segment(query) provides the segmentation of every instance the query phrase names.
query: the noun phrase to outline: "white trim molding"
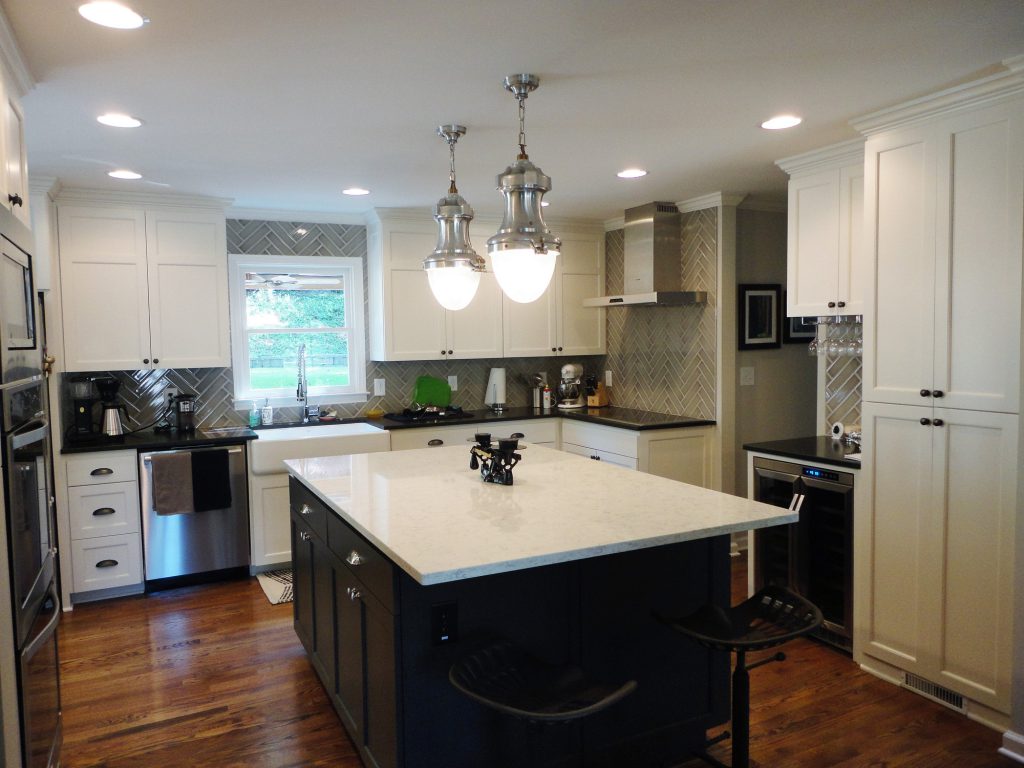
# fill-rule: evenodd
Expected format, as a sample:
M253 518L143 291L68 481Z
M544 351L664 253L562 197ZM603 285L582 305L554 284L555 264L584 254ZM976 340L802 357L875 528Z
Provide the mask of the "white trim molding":
M838 165L844 165L857 162L863 162L865 138L858 138L813 151L777 160L775 164L789 175L799 172L811 171L820 168L832 168Z
M1018 734L1011 731L1006 731L1003 735L1003 745L997 752L1019 763L1024 764L1024 735Z
M35 85L35 81L25 62L23 55L11 28L8 18L2 7L0 7L0 55L8 71L11 75L19 91L19 96L25 96Z
M737 207L746 197L746 193L729 193L720 191L681 201L675 203L681 213L685 213L717 207Z
M231 204L231 199L170 194L115 191L74 187L62 187L59 191L56 199L58 203L66 203L70 202L94 206L113 206L178 207L198 208L222 211Z

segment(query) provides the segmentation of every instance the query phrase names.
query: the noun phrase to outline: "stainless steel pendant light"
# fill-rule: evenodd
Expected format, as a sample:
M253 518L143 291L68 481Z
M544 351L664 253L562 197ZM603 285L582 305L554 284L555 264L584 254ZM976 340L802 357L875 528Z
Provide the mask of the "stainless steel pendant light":
M444 308L450 310L460 310L467 306L475 296L480 280L480 274L485 268L485 262L474 250L470 242L469 223L474 217L473 209L458 192L455 171L455 144L466 131L465 126L453 125L438 126L437 133L449 144L450 160L449 188L447 194L438 201L433 214L439 228L437 245L433 252L423 263L433 295Z
M539 84L539 78L531 73L506 76L504 83L505 89L513 93L519 104L519 153L515 162L497 177L497 185L504 198L504 214L501 226L497 233L488 240L488 256L497 281L505 294L512 300L522 303L533 302L543 294L550 282L562 242L550 232L542 218L542 199L545 192L551 191L551 179L529 160L526 150L525 127L525 99Z

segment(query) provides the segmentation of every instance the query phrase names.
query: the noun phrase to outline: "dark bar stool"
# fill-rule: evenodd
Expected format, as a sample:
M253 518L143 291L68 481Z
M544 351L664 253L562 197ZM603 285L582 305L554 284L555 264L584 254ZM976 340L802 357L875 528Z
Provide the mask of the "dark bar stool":
M453 686L463 694L483 705L505 714L528 722L535 727L573 721L589 716L608 708L634 691L638 685L633 679L620 684L590 680L580 668L570 665L561 666L549 665L531 656L518 646L506 641L499 641L485 647L455 663L450 669L449 678Z
M739 605L727 609L707 604L686 617L675 619L657 616L662 622L707 648L737 653L732 685L732 768L749 768L749 670L770 662L786 660L785 654L780 652L747 665L745 660L747 652L771 648L812 631L822 623L823 618L820 610L808 601L780 586L769 585ZM718 768L730 768L705 752L708 747L730 737L728 730L707 742L699 757Z

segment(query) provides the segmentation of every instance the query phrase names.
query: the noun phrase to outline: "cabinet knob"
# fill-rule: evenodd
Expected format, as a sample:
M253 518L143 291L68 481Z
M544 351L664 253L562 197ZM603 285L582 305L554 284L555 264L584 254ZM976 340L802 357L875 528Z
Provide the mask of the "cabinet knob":
M96 568L108 568L117 566L119 564L117 560L113 559L105 559L96 563Z
M931 396L931 391L927 389L921 389L920 392L920 396L923 397L927 397Z
M149 358L144 358L143 361L144 364L149 364L150 362Z
M23 200L19 194L16 193L8 195L8 199L12 206L16 206L23 207Z
M944 425L944 421L941 419L934 419L932 423L933 423L933 425L937 427L941 427Z
M561 346L560 346L556 349L560 352L563 351L563 347Z
M440 352L440 353L443 357L446 353L446 352L443 348Z
M932 396L936 398L940 398L944 397L944 392L941 390L934 390L931 394L933 395Z
M312 508L307 504L303 504L300 510L300 514L306 516L312 513Z
M361 592L358 588L352 587L347 587L346 591L351 601L359 600L362 596Z
M828 308L835 308L836 306L836 302L832 301L831 301L827 303Z
M450 349L446 351L448 355L452 355L454 350Z
M435 447L442 446L445 442L441 439L436 438L428 441L427 445L430 447Z
M920 424L926 426L931 424L932 423L930 419L923 417L920 420Z
M352 566L357 566L361 565L364 561L364 559L356 550L352 550L346 558L346 563Z
M556 347L552 347L551 350L552 352L556 352L557 350L557 348Z
M155 358L154 357L153 362L154 364L158 364L159 363L159 359Z
M839 301L837 304L838 307L843 308L846 306L846 302L842 301Z
M311 538L311 533L304 531L300 531L299 536L300 540L305 541L309 541Z

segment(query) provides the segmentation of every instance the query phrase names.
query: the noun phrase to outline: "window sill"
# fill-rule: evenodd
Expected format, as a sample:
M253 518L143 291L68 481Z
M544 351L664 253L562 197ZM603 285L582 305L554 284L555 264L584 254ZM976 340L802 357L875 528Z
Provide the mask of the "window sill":
M307 405L335 405L366 403L369 398L369 392L326 395L310 395L307 399ZM233 403L234 410L247 413L255 402L257 409L266 404L268 398L259 396L240 397L236 396ZM293 396L269 397L269 405L275 408L293 407L299 408L299 401Z

